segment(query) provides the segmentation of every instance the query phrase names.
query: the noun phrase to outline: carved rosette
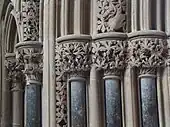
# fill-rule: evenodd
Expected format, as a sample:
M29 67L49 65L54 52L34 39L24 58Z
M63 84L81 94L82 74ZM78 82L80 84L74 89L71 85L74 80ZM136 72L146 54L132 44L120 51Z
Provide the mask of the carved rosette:
M137 67L140 68L139 74L151 74L155 73L155 69L158 67L160 67L165 66L165 62L167 54L167 46L166 35L164 32L154 31L140 31L138 32L129 34L129 65L133 67Z
M126 40L127 38L126 34L120 33L118 33L114 32L116 33L104 34L100 34L95 38L93 43L92 44L92 62L98 69L102 69L104 70L106 75L111 75L109 74L118 75L120 74L120 70L123 70L126 66L126 61L127 51L128 45Z
M23 0L22 5L22 12L21 17L22 21L23 33L23 41L38 41L39 37L39 10L40 0Z
M97 0L97 29L98 33L111 32L125 32L126 22L126 0Z
M43 68L42 63L43 59L42 58L42 43L38 42L26 41L28 42L21 42L16 45L17 53L17 58L19 62L25 65L24 68L24 73L26 77L27 82L29 80L34 80L40 82L41 82L42 78L42 66Z
M24 86L23 85L24 80L25 82L25 77L22 71L23 69L23 65L17 62L19 61L16 60L15 53L7 53L5 57L6 58L5 60L5 64L7 72L7 79L11 86L10 85L12 91L13 90L23 90Z

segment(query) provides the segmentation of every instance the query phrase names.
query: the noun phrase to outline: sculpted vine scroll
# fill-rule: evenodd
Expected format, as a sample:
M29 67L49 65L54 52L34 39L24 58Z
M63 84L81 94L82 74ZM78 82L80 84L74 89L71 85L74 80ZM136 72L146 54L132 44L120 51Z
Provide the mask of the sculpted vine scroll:
M37 41L39 37L39 8L40 0L27 0L29 1L24 1L22 5L22 17L23 33L23 37L24 41Z
M125 32L126 22L126 0L97 0L97 29L98 33L111 32Z

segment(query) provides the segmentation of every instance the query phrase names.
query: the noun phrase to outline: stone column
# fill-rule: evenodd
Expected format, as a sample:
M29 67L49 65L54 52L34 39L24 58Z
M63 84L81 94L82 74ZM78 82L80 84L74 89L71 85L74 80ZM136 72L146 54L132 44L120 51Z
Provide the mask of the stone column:
M141 68L139 74L139 85L140 97L140 101L141 119L141 123L143 127L159 127L158 107L157 95L156 72L154 68Z
M160 121L162 116L160 115L159 115L162 111L157 107L161 107L161 100L158 101L157 96L159 95L160 97L159 90L157 90L156 75L156 71L158 67L166 66L165 65L165 59L167 52L167 48L166 35L164 32L156 31L150 30L152 31L147 30L149 31L140 31L133 33L129 33L129 37L130 59L129 60L130 65L139 69L139 80L138 84L139 88L139 100L140 118L141 126L148 127L157 127L161 126L162 121Z
M40 0L22 0L21 3L21 10L20 19L21 21L19 26L21 30L21 38L19 43L15 45L17 56L18 61L24 65L24 73L26 78L25 93L25 105L24 112L25 117L24 126L27 127L41 127L41 88L42 84L41 80L42 72L42 44L39 40L39 12Z
M24 73L26 77L25 96L25 127L41 127L41 90L42 82L41 84L42 68L42 43L36 42L29 41L25 42L21 42L16 45L17 53L17 60L18 58L19 62L25 64Z
M87 86L86 79L84 77L84 73L83 75L79 75L79 74L75 76L74 75L69 78L68 91L69 89L69 98L68 98L70 103L68 108L70 113L69 120L70 118L70 123L71 127L86 127L87 125L87 105L86 101L87 103L86 96L86 84ZM76 71L75 73L77 73Z
M164 114L165 114L165 127L169 127L170 125L170 110L167 109L170 109L170 101L166 101L169 100L170 100L170 2L169 0L165 0L165 29L167 36L168 47L168 51L167 66L164 71L164 75L163 75L165 80L162 81L166 83L165 84L163 88L165 89L163 89L164 91L164 108L166 108L166 110Z
M64 36L57 39L56 50L56 64L57 72L60 72L61 76L65 76L62 74L66 74L68 80L67 91L68 96L67 100L68 116L68 126L73 127L86 127L87 125L87 106L86 93L86 89L87 85L86 76L89 72L90 66L90 47L89 42L92 38L88 35L66 35L68 36Z
M112 32L105 34L106 33L99 34L94 38L94 42L92 44L92 61L95 66L99 69L104 70L104 77L105 105L105 125L102 126L110 127L114 126L119 127L123 126L124 121L122 117L124 115L122 110L123 108L122 104L122 100L121 87L123 87L121 83L121 76L119 70L123 70L126 65L125 61L126 57L126 53L127 45L126 38L127 38L126 34L116 32ZM102 120L100 123L102 124Z
M15 62L14 59L15 55L13 54L6 54L5 58L5 62L4 65L5 63L4 71L5 73L3 75L2 80L3 78L2 84L3 82L2 87L2 102L1 113L2 111L1 118L1 124L0 126L3 127L11 127L12 125L12 102L11 87L12 84L11 79L12 81L11 76L10 70L11 66L13 66Z
M10 53L6 54L6 59L8 62L8 72L9 70L8 76L10 79L11 88L12 96L11 104L12 110L11 117L12 115L12 127L23 127L23 123L24 121L23 116L24 104L24 100L23 96L24 94L23 87L24 89L23 83L24 79L23 72L22 73L23 66L19 64L16 60L15 55L15 53ZM10 59L14 60L13 61L11 64Z
M121 88L121 78L119 73L121 73L117 71L119 70L108 70L110 71L105 71L104 82L105 82L104 86L105 94L105 107L106 127L114 127L112 126L121 127L122 125L122 109ZM118 72L115 72L116 71Z

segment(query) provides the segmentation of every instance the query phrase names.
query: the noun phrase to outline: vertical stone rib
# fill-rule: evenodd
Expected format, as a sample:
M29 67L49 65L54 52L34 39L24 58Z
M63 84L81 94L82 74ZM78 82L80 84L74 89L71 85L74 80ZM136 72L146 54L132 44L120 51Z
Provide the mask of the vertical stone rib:
M81 7L81 0L74 0L74 34L80 34L81 32L81 10L82 12Z
M50 11L49 18L50 18L49 23L49 39L50 37L49 42L50 42L49 45L49 49L50 49L48 54L50 62L49 60L50 69L49 67L50 71L50 80L49 78L50 82L50 86L49 84L50 90L50 126L48 127L55 127L56 125L56 111L55 113L56 109L56 81L55 76L56 78L55 69L55 42L54 44L55 40L55 31L56 27L55 22L56 18L55 13L56 7L56 3L55 1L57 0L50 0L50 8L49 13ZM66 14L65 16L67 16Z
M144 30L148 30L151 29L151 2L153 1L149 0L143 0L144 3L142 4L144 5L143 8L143 14L144 26Z
M167 22L165 23L166 25L166 30L168 37L170 34L170 24L169 26L170 22L170 0L165 0L165 7L166 13L165 11L166 16L165 14L166 20L165 21Z
M170 125L170 102L166 100L169 100L170 95L169 88L170 76L169 78L170 73L170 69L168 66L166 69L165 67L163 74L162 82L163 88L162 86L163 92L163 100L164 104L163 102L163 108L167 110L164 110L164 115L165 127L169 127Z
M89 32L93 35L96 35L97 33L97 22L96 24L97 20L97 15L96 17L97 11L97 2L95 0L91 0L91 16L90 29L91 27L90 31L92 32Z
M157 70L157 91L158 105L158 109L159 115L158 113L159 117L159 127L165 127L164 123L163 112L163 102L162 93L163 91L161 81L161 71L159 67Z
M139 4L139 0L132 0L131 3L131 31L133 32L137 31L139 26L138 27L138 22L139 22L138 18L139 8L138 10Z
M99 80L96 73L97 73L96 69L97 68L93 66L91 69L90 78L89 94L89 126L92 127L103 127L102 121L101 106L99 103L101 102L100 99L101 99L100 96L99 90L101 86L100 85L98 81Z
M156 24L157 30L160 30L161 32L162 28L162 19L163 15L162 17L163 13L162 14L163 10L162 12L163 9L162 6L162 2L161 1L163 0L156 0Z
M67 35L68 31L68 0L61 0L61 36Z
M125 103L125 119L126 127L138 127L139 125L139 117L138 110L137 106L138 108L137 102L138 104L137 99L137 83L135 69L130 67L126 69L124 79L124 95L125 99L124 97Z
M139 5L140 11L140 30L144 30L144 19L145 21L144 16L144 9L143 11L144 7L144 1L142 0L140 0L140 7Z

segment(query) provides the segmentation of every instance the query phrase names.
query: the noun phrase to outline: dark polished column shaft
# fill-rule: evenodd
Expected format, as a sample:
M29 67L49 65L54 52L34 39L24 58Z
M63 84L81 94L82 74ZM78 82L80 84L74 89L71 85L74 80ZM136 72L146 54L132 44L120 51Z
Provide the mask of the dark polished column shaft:
M159 127L158 109L157 96L156 79L156 75L144 74L139 76L140 80L140 101L141 105L140 103L141 111L141 121L142 127Z
M25 88L25 117L26 125L24 126L29 127L41 127L41 99L40 101L41 95L41 83L36 81L27 81L27 84Z
M105 85L104 83L105 87L105 104L106 120L106 127L122 127L122 113L121 106L122 108L121 103L121 87L120 80L118 76L105 76L104 79Z
M69 80L70 81L69 86L70 84L69 88L70 94L70 120L71 118L70 122L71 122L70 126L73 127L86 127L87 125L87 120L86 116L87 118L86 111L86 82L84 78L78 77L74 77Z

